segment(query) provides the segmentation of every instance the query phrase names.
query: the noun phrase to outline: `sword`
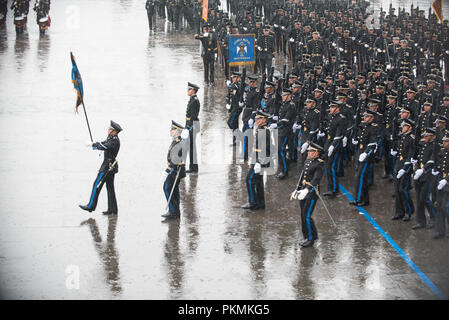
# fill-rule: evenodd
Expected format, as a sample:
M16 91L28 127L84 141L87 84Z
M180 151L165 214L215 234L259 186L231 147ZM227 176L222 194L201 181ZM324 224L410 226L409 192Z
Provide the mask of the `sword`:
M321 200L326 212L331 220L335 228L337 228L337 226L334 220L330 214L330 213L326 205L325 204L325 203L317 189L316 187L315 190L315 191L319 198ZM312 185L308 182L305 183L309 185L313 188L314 188L313 185Z
M98 183L97 188L98 190L105 180L107 176L114 168L117 163L117 160L116 160L111 164L110 163L109 168L105 175L101 178L100 183Z
M179 174L181 170L181 168L179 168L177 172L177 173L172 189L167 202L167 205L165 209L166 210L168 209L171 198L175 187L178 179Z

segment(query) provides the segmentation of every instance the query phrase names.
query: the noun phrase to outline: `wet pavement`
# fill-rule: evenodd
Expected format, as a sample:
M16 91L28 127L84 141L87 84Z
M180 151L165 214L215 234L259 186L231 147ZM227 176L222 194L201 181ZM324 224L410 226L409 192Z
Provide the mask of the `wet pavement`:
M78 1L76 6L66 0L51 3L52 26L46 36L40 36L32 13L27 33L16 38L10 11L6 29L0 29L0 201L0 283L1 297L8 299L367 299L436 299L449 297L449 239L431 240L432 230L410 230L413 222L391 221L393 211L392 184L380 179L381 163L376 166L376 177L370 193L371 204L363 215L349 205L345 194L326 202L338 227L333 226L321 204L316 206L314 217L320 237L313 248L301 249L297 243L301 237L299 203L287 199L297 183L294 173L284 182L268 175L266 182L266 211L246 212L239 208L247 199L245 180L247 165L230 164L229 135L225 135L227 112L224 107L225 87L223 78L217 69L217 87L203 87L199 43L187 32L174 33L158 18L156 34L149 34L143 1ZM183 123L187 103L186 86L188 81L200 84L202 157L199 175L190 175L181 183L182 217L180 221L160 222L166 206L161 177L170 140L168 130L172 119ZM125 129L120 135L122 146L118 156L120 171L115 179L119 210L118 218L101 215L106 208L106 190L102 191L96 213L87 213L79 209L77 204L85 204L102 159L98 152L84 146L89 137L83 114L74 115L75 94L70 77L71 70L70 51L74 52L84 83L85 101L94 140L103 140L111 118ZM350 166L341 182L349 192L353 193L353 170ZM276 67L280 69L284 61L277 61Z

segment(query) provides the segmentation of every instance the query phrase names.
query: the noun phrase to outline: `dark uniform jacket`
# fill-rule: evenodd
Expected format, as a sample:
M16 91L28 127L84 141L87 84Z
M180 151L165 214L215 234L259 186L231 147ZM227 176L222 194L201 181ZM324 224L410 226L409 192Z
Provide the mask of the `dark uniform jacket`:
M417 158L418 162L418 167L424 169L424 171L428 171L428 170L433 168L435 164L435 160L437 156L438 152L438 147L435 139L434 138L431 142L427 143L423 141L420 141L419 146L419 150Z
M304 164L304 168L300 176L297 186L296 190L298 191L307 188L309 192L308 196L312 194L311 190L314 189L313 192L315 192L315 190L319 191L319 184L321 180L324 170L324 161L318 157L313 159L307 159Z
M186 129L190 129L194 122L199 120L198 117L200 109L200 103L198 98L196 95L192 95L194 96L191 96L188 102L186 113L186 123L185 125Z
M404 134L400 134L395 148L393 149L398 152L396 156L395 168L395 172L397 172L401 169L407 170L411 164L411 160L415 155L416 150L415 143L415 138L414 134L410 133Z
M110 166L115 160L120 148L120 141L117 135L113 136L109 135L105 141L101 142L97 142L92 145L97 149L104 151L104 159L102 164L99 170L101 172L105 172L109 170ZM118 163L114 166L113 173L118 173Z
M373 121L369 123L361 123L358 130L357 135L356 141L358 141L358 145L357 156L364 152L369 156L367 160L374 154L377 147L377 143L378 139L379 131L378 125Z
M309 141L314 142L316 139L317 134L320 128L320 120L321 114L320 110L315 107L310 109L306 108L303 109L303 113L301 118L302 132L301 142Z

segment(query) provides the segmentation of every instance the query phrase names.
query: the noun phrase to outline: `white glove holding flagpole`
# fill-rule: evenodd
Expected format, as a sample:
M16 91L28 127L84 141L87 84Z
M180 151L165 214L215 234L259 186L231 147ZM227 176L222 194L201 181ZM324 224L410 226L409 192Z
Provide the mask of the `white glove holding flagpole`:
M405 170L404 169L400 169L397 175L397 179L399 179L405 174Z
M309 192L310 191L306 188L302 190L301 190L298 195L297 198L298 200L302 200L306 197Z
M447 180L445 179L441 179L443 180L440 180L437 188L438 190L442 190L447 183Z

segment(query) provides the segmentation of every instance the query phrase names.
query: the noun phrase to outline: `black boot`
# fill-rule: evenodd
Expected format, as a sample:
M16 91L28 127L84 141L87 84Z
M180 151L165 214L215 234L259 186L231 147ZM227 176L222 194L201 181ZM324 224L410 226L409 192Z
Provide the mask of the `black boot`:
M254 203L255 204L247 203L245 205L241 206L241 208L246 209L253 210L257 208L257 205Z
M179 218L179 215L178 215L174 213L168 212L165 214L161 215L161 217L168 219L175 219Z
M86 211L90 212L94 211L88 207L89 206L83 205L79 205L80 208Z
M281 180L287 178L288 176L288 174L286 174L283 172L282 172L278 174L277 177L277 178Z
M315 241L306 239L301 242L300 243L301 246L304 247L309 247L313 245L315 243L313 242Z

